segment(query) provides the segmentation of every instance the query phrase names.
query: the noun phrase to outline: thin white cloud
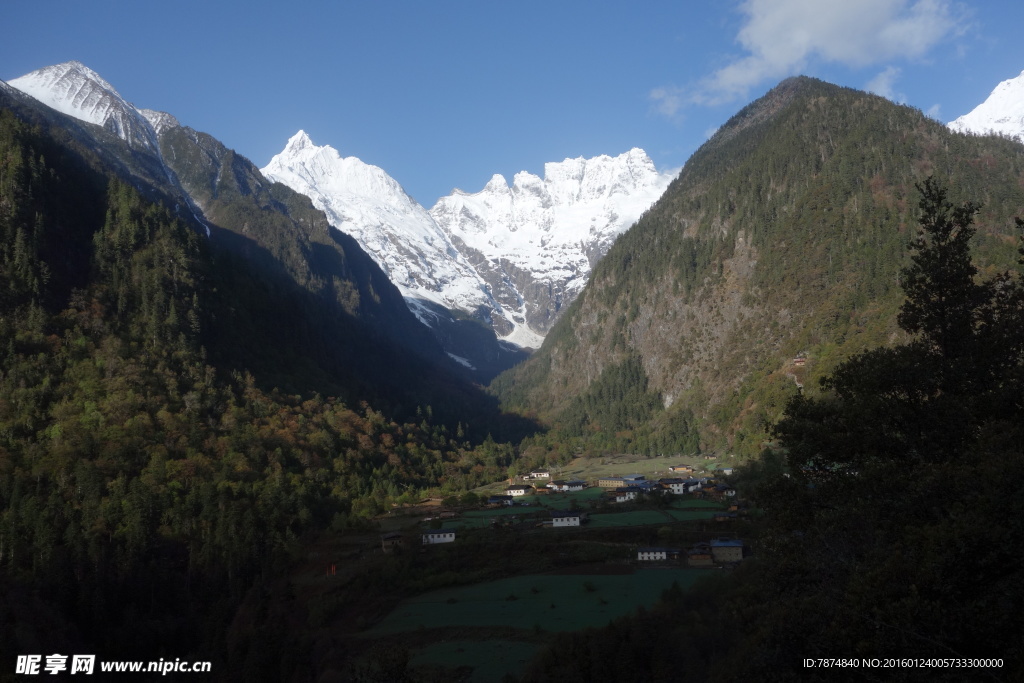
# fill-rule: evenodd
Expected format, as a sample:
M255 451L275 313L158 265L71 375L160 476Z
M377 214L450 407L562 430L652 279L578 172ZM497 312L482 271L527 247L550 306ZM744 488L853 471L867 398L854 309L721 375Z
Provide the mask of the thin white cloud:
M896 92L895 84L901 73L901 69L893 66L888 66L874 78L866 84L864 89L898 103L905 103L906 97L904 94Z
M744 0L738 7L745 20L735 39L745 53L712 74L685 93L680 88L662 87L651 92L652 101L656 92L673 92L673 117L686 104L719 104L745 97L751 88L769 79L779 79L799 73L815 62L834 63L856 68L888 63L892 61L921 59L940 42L960 32L966 16L951 0L768 0ZM891 88L895 77L890 74L888 83Z
M679 118L679 114L685 103L682 89L675 87L660 87L652 90L649 94L649 98L652 104L653 109L659 114L669 119L674 120Z

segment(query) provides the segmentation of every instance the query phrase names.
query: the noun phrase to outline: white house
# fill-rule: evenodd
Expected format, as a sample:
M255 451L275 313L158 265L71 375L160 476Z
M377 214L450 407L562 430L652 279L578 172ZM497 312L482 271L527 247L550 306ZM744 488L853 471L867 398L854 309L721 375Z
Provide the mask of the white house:
M617 503L626 502L630 500L635 500L638 496L640 489L637 487L622 487L614 491L615 500Z
M670 559L675 559L679 557L680 553L680 549L676 548L652 547L638 548L638 560L643 561L664 561Z
M515 496L522 496L534 493L534 487L527 485L514 485L508 487L505 491L506 495Z
M431 530L423 532L421 536L423 545L433 544L450 543L455 541L455 531L450 529L439 529L437 530Z
M575 479L571 480L556 480L548 484L546 487L556 491L562 492L583 491L587 486L586 481Z
M551 511L552 522L552 526L557 527L577 527L581 525L583 514L577 511Z
M669 492L676 495L680 495L689 492L686 482L680 478L662 478L659 481L665 492Z
M685 489L687 493L693 492L701 489L703 483L701 479L691 478L684 480Z
M534 479L550 479L550 472L547 470L532 470L528 476L529 478Z

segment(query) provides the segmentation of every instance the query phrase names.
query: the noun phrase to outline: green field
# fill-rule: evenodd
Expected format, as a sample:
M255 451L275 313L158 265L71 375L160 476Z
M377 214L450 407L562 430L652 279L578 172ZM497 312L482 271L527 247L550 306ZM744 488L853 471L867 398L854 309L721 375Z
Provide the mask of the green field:
M675 508L704 508L716 510L716 511L725 509L726 505L718 501L703 499L698 499L688 497L678 499L672 502L670 507Z
M431 592L405 601L367 633L367 637L378 637L429 628L502 626L533 631L539 628L548 631L570 631L607 624L612 619L630 613L640 605L651 606L675 580L684 590L707 571L687 568L641 569L630 575L565 575L543 574L529 575Z
M596 528L640 526L671 523L677 521L688 521L704 519L709 519L714 515L714 510L702 511L656 510L636 510L627 512L594 514L590 516L589 527Z

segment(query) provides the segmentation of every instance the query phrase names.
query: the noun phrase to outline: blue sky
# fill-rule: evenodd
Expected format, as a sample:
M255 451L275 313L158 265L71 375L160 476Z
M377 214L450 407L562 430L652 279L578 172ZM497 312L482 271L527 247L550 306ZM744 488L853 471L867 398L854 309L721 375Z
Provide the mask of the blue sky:
M574 0L310 2L126 1L9 0L2 12L4 27L0 50L0 79L8 80L48 65L76 58L95 70L136 106L168 111L186 125L211 134L262 167L298 129L305 129L315 141L384 168L427 208L455 187L475 193L497 172L510 179L520 169L542 174L544 162L644 148L660 168L680 167L718 125L787 76L804 74L857 89L869 89L948 122L982 102L998 83L1024 71L1024 4L1018 0L731 0L611 2Z

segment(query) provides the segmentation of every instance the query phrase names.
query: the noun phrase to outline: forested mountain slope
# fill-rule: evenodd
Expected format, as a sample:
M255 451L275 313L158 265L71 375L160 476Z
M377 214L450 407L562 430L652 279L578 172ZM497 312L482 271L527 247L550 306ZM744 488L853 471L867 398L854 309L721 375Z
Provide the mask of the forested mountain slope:
M700 589L665 591L661 604L597 630L557 636L523 681L690 681L834 681L838 680L961 681L979 677L965 671L986 669L985 679L1017 681L1024 676L1019 557L1024 550L1024 528L1015 512L1024 502L1024 240L1018 263L988 276L979 272L971 248L977 206L973 201L950 202L947 189L931 178L920 185L920 221L907 266L900 271L904 299L896 319L910 340L857 353L826 377L818 395L793 397L773 432L778 444L739 468L729 479L763 514L741 533L751 550L733 572L710 572ZM1015 219L1022 239L1024 220ZM848 654L831 660L837 650Z
M136 151L96 127L35 106L0 86L0 169L0 660L49 648L63 652L102 652L107 658L154 659L167 655L215 660L226 678L279 678L260 669L268 659L293 672L302 668L278 653L294 647L283 639L262 643L241 629L229 654L225 635L242 597L281 577L306 532L348 528L430 488L457 491L505 476L513 451L484 437L510 438L491 398L394 340L401 319L385 310L391 300L421 329L377 267L352 244L340 242L308 201L278 185L245 194L251 165L213 143L211 164L178 169L206 169L215 180L208 198L210 237L180 195L139 169Z
M365 398L378 407L412 416L417 406L431 405L445 419L468 421L484 403L461 367L448 358L432 335L410 312L396 289L353 239L330 228L322 212L314 209L308 199L284 186L266 181L254 165L210 136L180 125L172 116L148 111L152 141L143 143L119 137L108 128L77 119L50 108L6 84L0 88L0 103L24 121L40 126L85 165L128 182L149 200L161 202L182 222L209 236L210 254L215 263L205 277L210 283L203 344L217 365L254 373L263 388L277 387L292 391L321 391L353 402ZM224 266L235 261L249 273L246 282L213 282L239 270ZM89 71L82 77L88 86L97 77ZM480 427L484 435L493 424Z
M491 386L508 406L546 418L584 446L659 452L717 448L756 453L785 402L802 385L813 391L818 379L855 352L903 339L895 318L900 299L898 275L916 224L916 184L933 174L961 196L979 200L977 254L982 267L1013 263L1013 216L1024 208L1024 146L1010 140L955 134L922 113L875 96L802 77L787 80L737 114L694 155L666 193L615 245L595 268L586 289L552 331L541 350L526 363L502 375Z
M455 373L456 369L426 328L410 313L396 288L353 239L331 228L322 212L315 209L307 198L282 185L266 181L253 164L208 135L178 125L159 134L163 159L197 206L211 231L210 240L225 258L237 257L262 274L263 285L275 292L229 303L230 319L210 326L221 337L225 363L246 364L263 379L299 389L302 381L314 383L325 371L362 382L365 390L381 395L374 386L410 386L404 371L431 374L430 363ZM309 363L328 366L310 374L297 367L280 367L272 357L291 347ZM278 323L268 330L252 319L277 319ZM288 300L288 305L275 309L273 300Z

